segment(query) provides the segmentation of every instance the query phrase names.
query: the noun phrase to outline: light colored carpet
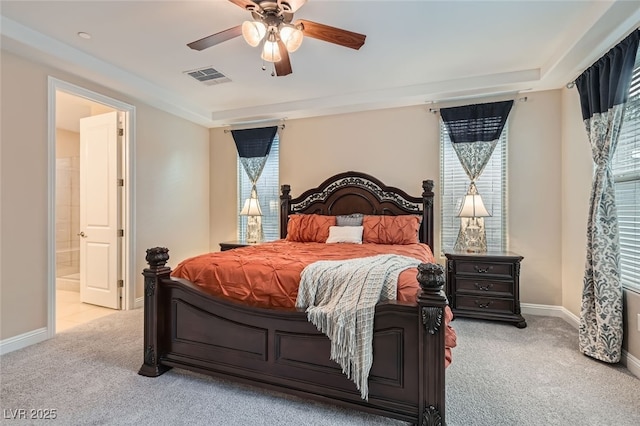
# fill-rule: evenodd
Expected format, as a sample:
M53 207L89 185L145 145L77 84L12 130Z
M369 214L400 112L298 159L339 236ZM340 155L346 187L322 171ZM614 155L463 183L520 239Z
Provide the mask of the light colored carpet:
M585 426L589 425L626 426L640 426L640 380L621 365L610 365L585 356L579 352L577 330L558 317L526 316L528 327L521 330L509 324L457 319L452 323L458 334L458 346L454 351L454 360L447 372L447 420L450 425L470 426L475 425L495 425L516 426L532 425Z
M142 362L142 310L117 313L61 333L53 339L0 357L0 412L19 409L57 409L57 424L72 425L247 425L401 425L405 423L310 401L177 369L173 369L158 378L147 378L136 374ZM452 323L458 334L459 347L454 350L454 360L447 372L447 423L451 426L486 425L597 425L636 426L640 424L640 381L621 366L612 366L589 359L577 352L577 331L560 319L529 316L529 328L521 329L505 324L459 319ZM2 424L42 424L42 421L8 420L3 414Z

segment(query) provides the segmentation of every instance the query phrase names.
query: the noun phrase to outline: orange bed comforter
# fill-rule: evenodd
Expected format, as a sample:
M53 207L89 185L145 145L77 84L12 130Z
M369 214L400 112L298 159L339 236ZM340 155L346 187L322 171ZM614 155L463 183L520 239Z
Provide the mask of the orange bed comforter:
M195 284L206 288L214 294L224 296L252 305L266 307L295 307L301 271L308 265L318 260L341 260L385 254L395 254L413 257L425 263L434 262L433 254L427 244L390 245L376 244L333 244L306 242L292 242L283 239L254 246L250 246L222 252L214 252L201 255L184 260L173 270L172 276L189 280ZM416 279L417 269L411 268L402 272L398 278L397 297L399 301L415 302L419 286ZM448 305L445 310L445 321L447 328L445 339L447 366L451 360L450 348L456 345L455 331L448 325L453 317Z

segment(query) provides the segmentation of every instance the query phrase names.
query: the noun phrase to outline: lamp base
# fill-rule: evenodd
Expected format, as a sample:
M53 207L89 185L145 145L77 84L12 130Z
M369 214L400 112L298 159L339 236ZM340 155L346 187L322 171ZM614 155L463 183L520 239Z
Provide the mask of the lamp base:
M261 242L263 238L263 234L261 222L261 216L248 216L247 220L246 237L245 235L246 242L251 243L257 243Z
M483 218L461 218L461 225L458 237L455 244L454 249L457 251L462 251L470 253L482 253L487 252L486 235Z

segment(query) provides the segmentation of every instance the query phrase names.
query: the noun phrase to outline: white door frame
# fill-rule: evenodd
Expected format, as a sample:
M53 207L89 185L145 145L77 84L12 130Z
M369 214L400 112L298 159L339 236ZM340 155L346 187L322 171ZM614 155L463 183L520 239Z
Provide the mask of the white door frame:
M48 241L47 245L48 253L48 305L47 334L49 338L55 337L55 308L56 304L55 277L56 273L55 252L55 204L56 200L55 187L56 161L56 91L61 91L99 103L123 112L125 117L123 148L124 152L123 171L124 186L123 217L124 238L122 248L123 281L124 281L122 309L132 309L139 307L135 297L135 289L136 275L133 269L135 264L135 106L123 102L61 80L48 76Z

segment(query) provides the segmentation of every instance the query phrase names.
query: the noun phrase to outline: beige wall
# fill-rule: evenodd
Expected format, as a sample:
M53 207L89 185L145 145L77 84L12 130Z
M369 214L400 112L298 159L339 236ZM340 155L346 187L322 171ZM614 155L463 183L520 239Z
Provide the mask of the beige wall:
M582 118L577 90L563 89L562 94L563 138L562 162L562 305L579 318L586 256L586 232L593 167L589 142ZM640 294L634 291L624 290L624 320L625 328L623 348L636 358L640 358L640 334L637 317L640 312Z
M509 249L524 256L521 269L520 296L523 303L550 305L561 305L562 300L561 273L561 203L560 168L561 140L560 91L547 91L528 94L526 102L516 102L509 123L508 182L508 222Z
M78 157L80 154L80 133L58 128L56 130L56 158L65 157Z
M172 261L209 248L209 137L207 129L140 103L121 94L68 74L1 51L1 85L0 224L1 241L0 246L0 341L45 327L47 323L47 298L48 176L47 76L51 76L133 105L136 109L135 190L136 264L132 267L138 272L144 268L144 250L152 246L161 245L169 247ZM138 273L137 296L141 296L142 277Z
M210 177L211 196L210 207L211 214L210 219L210 251L219 251L219 242L237 240L237 165L236 148L231 133L225 133L222 128L212 128L210 132L211 147L210 154L210 162L211 166Z
M588 138L584 127L580 109L580 103L577 90L562 90L563 139L562 148L562 236L563 246L562 253L563 267L562 271L563 293L563 306L576 316L580 316L580 308L583 278L586 256L586 233L590 192L593 168Z
M146 264L145 257L146 249L157 246L169 248L170 261L168 265L174 267L179 260L207 251L209 247L209 204L210 200L209 175L209 142L208 129L145 105L137 105L136 116L137 138L136 161L136 270L142 271ZM142 297L142 276L139 275L136 297Z
M2 90L1 94L0 149L2 150L0 172L1 244L0 275L0 338L4 339L44 327L47 322L47 118L47 78L43 70L2 51L0 74Z
M428 112L425 105L287 121L280 140L280 182L291 184L293 197L310 187L315 186L333 174L349 170L356 170L374 175L387 184L404 188L409 194L420 195L422 179L433 179L439 189L439 116ZM561 271L561 210L560 161L561 147L560 90L530 94L527 102L515 102L510 123L509 146L509 220L510 249L524 256L521 274L522 302L553 305L562 304ZM220 129L212 129L211 171L212 181L212 207L211 245L216 250L218 242L235 237L235 226L237 214L235 181L236 153L231 135ZM439 210L440 200L436 198L435 209ZM436 215L436 230L440 221ZM435 250L439 253L439 241Z

